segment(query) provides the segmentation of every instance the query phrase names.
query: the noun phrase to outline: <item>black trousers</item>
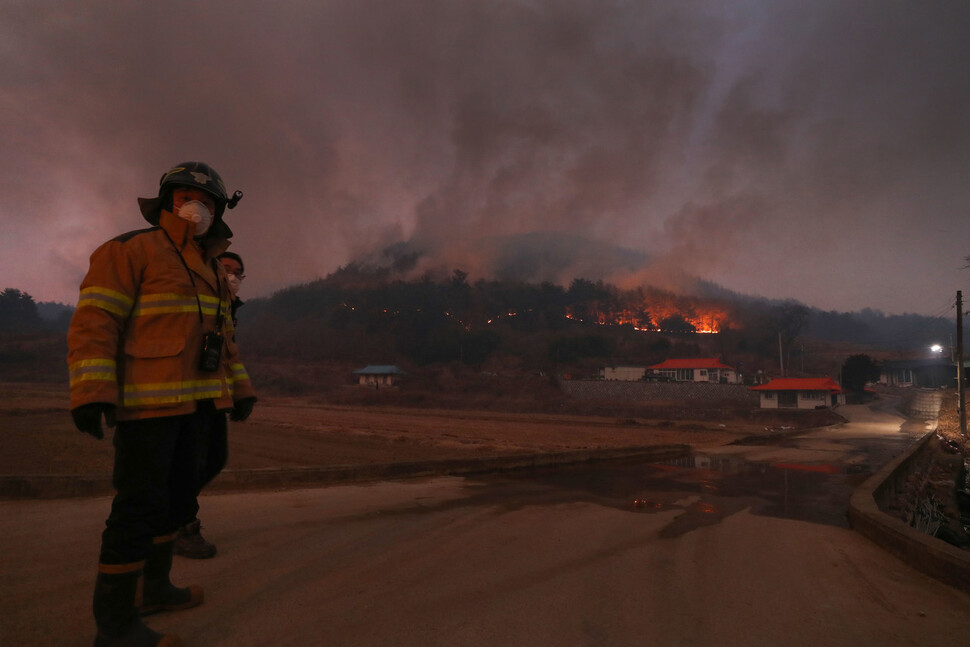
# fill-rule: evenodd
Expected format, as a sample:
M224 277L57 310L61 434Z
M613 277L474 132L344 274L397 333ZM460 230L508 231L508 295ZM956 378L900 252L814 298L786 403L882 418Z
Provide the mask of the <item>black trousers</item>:
M173 533L181 526L195 518L198 511L197 495L204 483L208 481L206 464L211 431L222 420L225 427L225 414L216 412L210 407L201 406L197 412L185 415L123 422L119 422L114 434L115 460L112 480L116 492L102 537L100 561L106 564L124 564L143 560L149 555L153 538Z
M207 445L204 470L194 506L194 512L190 522L196 519L199 507L197 498L203 488L221 472L227 463L228 457L228 423L226 414L216 414L212 417L209 429L209 439Z
M220 473L228 462L228 423L226 414L216 414L212 419L210 427L209 440L207 448L205 473L202 486L206 485Z

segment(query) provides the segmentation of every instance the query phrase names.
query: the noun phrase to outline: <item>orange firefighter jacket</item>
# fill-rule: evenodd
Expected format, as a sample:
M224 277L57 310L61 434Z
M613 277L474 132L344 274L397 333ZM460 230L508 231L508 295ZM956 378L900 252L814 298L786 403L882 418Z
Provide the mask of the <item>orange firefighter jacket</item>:
M227 240L208 241L205 253L192 238L194 224L163 210L157 227L130 232L101 245L91 256L90 268L81 285L80 298L68 332L71 409L90 403L116 404L118 421L178 415L195 412L198 400L211 399L218 410L230 410L235 402L255 395L245 368L239 361L230 309L231 298L224 270L213 259L228 247ZM222 333L223 349L217 371L203 371L198 369L204 333L218 331Z

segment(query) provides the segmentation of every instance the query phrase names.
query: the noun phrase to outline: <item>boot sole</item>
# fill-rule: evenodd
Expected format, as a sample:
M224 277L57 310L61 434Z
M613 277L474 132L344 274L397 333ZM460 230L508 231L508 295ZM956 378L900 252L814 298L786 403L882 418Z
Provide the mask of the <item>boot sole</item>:
M139 616L145 616L160 612L171 611L180 611L198 606L204 602L204 590L200 587L196 585L190 585L188 588L190 592L190 599L185 602L177 604L161 604L143 605L139 610Z
M185 557L191 559L208 559L214 557L216 554L216 550L202 554L203 553L194 553L183 551L176 550L174 553L175 555Z
M162 636L156 647L184 647L184 643L180 637L176 634L167 634ZM97 635L94 645L97 647L110 647L119 644L116 640Z

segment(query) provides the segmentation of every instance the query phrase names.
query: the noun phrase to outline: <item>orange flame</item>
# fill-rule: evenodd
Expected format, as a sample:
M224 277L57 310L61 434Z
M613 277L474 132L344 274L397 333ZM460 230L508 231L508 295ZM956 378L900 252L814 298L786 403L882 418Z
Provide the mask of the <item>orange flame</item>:
M714 306L692 306L684 308L672 303L650 303L637 310L627 308L620 310L593 310L584 317L574 312L567 312L567 318L603 325L631 325L635 330L650 331L659 331L659 322L678 315L699 333L718 333L731 321L726 309Z

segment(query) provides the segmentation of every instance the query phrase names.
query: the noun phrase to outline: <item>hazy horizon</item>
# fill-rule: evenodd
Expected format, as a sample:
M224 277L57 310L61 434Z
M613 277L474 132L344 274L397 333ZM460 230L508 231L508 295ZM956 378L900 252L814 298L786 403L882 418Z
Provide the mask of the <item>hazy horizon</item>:
M212 164L244 199L227 217L248 274L240 296L251 298L321 277L400 242L427 252L417 272L432 267L463 269L472 281L495 276L502 266L519 266L543 277L601 279L623 287L646 284L677 289L693 276L742 294L797 301L824 310L950 315L957 290L968 288L964 230L970 202L963 175L970 164L969 4L959 0L918 3L770 0L712 1L417 0L407 3L367 0L126 4L90 0L0 1L0 110L6 126L0 138L0 286L25 290L37 300L73 304L91 252L112 236L145 226L134 199L155 195L160 174L176 163L199 158ZM631 256L580 259L575 265L486 242L544 235L576 236L601 249L622 248Z

